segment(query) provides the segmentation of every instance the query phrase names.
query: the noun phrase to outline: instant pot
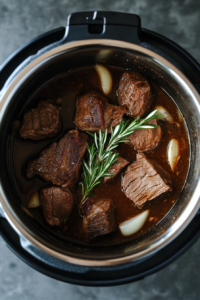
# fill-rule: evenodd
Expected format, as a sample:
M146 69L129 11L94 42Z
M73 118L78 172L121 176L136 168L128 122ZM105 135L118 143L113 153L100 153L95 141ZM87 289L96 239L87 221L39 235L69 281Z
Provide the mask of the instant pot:
M0 154L0 234L12 251L33 268L55 279L76 284L92 286L106 286L126 283L139 280L165 267L181 255L198 240L200 232L200 104L200 66L197 61L178 45L172 41L154 32L142 28L139 16L131 14L95 11L91 12L74 13L68 17L67 26L50 31L34 39L10 56L1 67L0 80ZM179 108L187 125L190 141L190 166L185 185L178 199L169 213L155 228L136 240L115 246L103 247L95 247L79 245L65 241L47 231L21 209L13 174L11 157L12 149L12 131L13 123L33 93L45 83L59 74L77 67L92 65L97 63L113 65L136 70L153 79L171 96Z

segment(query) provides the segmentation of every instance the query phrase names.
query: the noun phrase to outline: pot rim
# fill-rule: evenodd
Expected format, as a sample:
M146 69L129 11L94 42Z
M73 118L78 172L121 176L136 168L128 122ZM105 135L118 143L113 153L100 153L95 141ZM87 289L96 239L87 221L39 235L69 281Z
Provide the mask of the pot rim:
M2 207L4 215L16 232L23 238L40 250L62 261L80 266L101 267L123 264L146 258L158 251L171 242L183 231L195 216L200 206L200 199L198 190L200 190L200 181L199 179L190 201L195 200L193 204L186 207L181 215L161 237L150 245L145 249L139 252L133 254L111 259L106 259L98 260L73 257L56 251L46 246L37 239L19 219L9 204L9 202L6 198L1 185L0 188L0 204ZM187 89L198 108L199 113L200 115L200 97L196 90L184 74L171 63L163 57L152 51L140 46L126 42L116 40L98 39L71 42L66 44L55 43L41 50L35 55L24 61L11 76L6 83L0 95L0 123L2 122L2 118L5 111L6 107L10 100L24 81L39 67L46 63L48 60L61 54L67 50L71 50L76 49L82 46L97 46L114 47L141 52L151 57L161 65L163 65L169 69L172 76L176 77Z

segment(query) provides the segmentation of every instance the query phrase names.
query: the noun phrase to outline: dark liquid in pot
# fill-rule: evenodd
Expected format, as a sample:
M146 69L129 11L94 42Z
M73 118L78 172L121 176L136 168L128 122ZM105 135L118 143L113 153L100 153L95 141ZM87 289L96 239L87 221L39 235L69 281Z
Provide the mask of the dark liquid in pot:
M164 106L174 119L174 125L164 121L160 121L163 133L160 145L154 151L145 154L146 156L157 161L166 171L168 171L173 179L173 191L147 203L143 209L138 209L131 200L127 198L121 189L121 174L113 182L103 183L99 184L93 191L95 199L106 198L111 198L114 204L117 223L118 224L148 209L149 213L148 219L140 231L130 237L125 237L121 234L119 229L115 232L90 243L95 246L117 244L137 237L148 231L158 223L170 210L176 201L184 185L189 165L190 150L188 136L185 124L178 111L177 107L167 93L160 88L153 80L149 80L153 94L152 111L156 105ZM52 185L38 176L34 176L32 180L26 179L26 170L28 161L33 158L55 141L59 141L69 130L75 128L74 120L76 96L91 90L96 89L102 92L98 76L94 67L89 67L82 69L78 69L59 76L53 79L37 91L27 103L20 113L18 120L22 121L22 117L27 108L36 107L40 100L51 99L61 104L61 114L63 125L62 131L55 139L47 139L35 142L30 140L23 140L19 135L19 127L13 131L12 162L17 191L23 205L27 207L29 199L32 193L46 186ZM51 232L64 238L79 243L85 243L84 234L82 230L82 219L79 215L78 209L74 208L64 228L58 228L49 226L44 219L41 208L29 209L35 220ZM172 172L167 159L167 148L169 141L173 138L178 139L180 147L180 157L175 172ZM118 87L120 77L125 70L121 68L112 67L108 66L113 78L113 87L111 92L108 97L110 102L117 105L117 96L116 92ZM136 157L136 151L130 146L123 143L117 148L120 155L131 162L135 161ZM77 204L81 199L81 192L79 184L72 190Z

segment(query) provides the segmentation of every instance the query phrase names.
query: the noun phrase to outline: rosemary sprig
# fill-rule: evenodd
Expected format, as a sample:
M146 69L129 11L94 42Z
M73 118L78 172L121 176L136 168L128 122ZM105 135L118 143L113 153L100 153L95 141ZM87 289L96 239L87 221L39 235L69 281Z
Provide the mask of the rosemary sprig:
M122 120L120 124L116 126L114 130L111 125L111 136L106 147L105 146L107 141L108 135L107 128L104 134L100 129L98 137L96 133L86 132L94 137L94 142L91 147L88 144L87 147L89 156L89 160L87 163L83 158L83 170L84 174L83 183L81 181L83 198L80 203L79 208L85 200L90 194L92 189L101 182L102 178L105 177L112 176L113 174L108 172L108 170L112 165L116 163L118 153L113 153L112 150L116 148L121 142L126 142L129 140L125 138L136 130L141 129L154 128L158 127L152 124L144 124L147 122L155 118L160 118L161 116L157 114L157 110L153 110L146 118L141 121L140 116L128 125L128 121Z
M109 167L114 164L119 154L117 153L116 153L112 155L112 152L110 151L106 160L107 161L103 161L99 162L99 161L91 163L92 168L89 167L90 161L87 164L85 160L83 160L83 170L84 174L83 183L81 181L83 198L81 201L79 205L79 207L90 194L91 190L97 185L100 183L102 178L105 177L112 176L113 174L108 172ZM94 154L93 150L90 149L89 154L89 160L91 159ZM92 147L93 149L94 144L93 143ZM87 144L88 148L89 150L89 146Z

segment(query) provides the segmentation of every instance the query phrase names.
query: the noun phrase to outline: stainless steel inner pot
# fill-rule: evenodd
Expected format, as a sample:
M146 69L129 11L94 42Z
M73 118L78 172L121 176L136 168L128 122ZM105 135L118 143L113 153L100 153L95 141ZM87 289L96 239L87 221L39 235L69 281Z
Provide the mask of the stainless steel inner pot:
M85 266L101 266L116 265L139 260L150 256L165 246L178 236L190 222L200 207L199 191L200 187L200 152L199 148L200 142L200 98L196 90L186 77L171 63L159 55L143 47L130 43L114 40L93 39L66 43L59 42L45 48L22 63L8 79L0 95L0 119L1 137L0 141L1 153L6 163L5 176L1 176L0 197L0 214L3 214L20 237L22 243L29 250L33 244L38 250L62 261ZM170 212L156 227L140 238L117 246L101 247L95 247L79 245L64 241L46 232L37 222L26 215L19 206L20 201L15 192L10 160L12 124L26 102L34 92L49 80L62 73L77 67L92 65L102 63L139 71L147 77L155 80L173 99L181 111L188 128L191 149L190 160L190 166L185 186L182 191L179 198Z

